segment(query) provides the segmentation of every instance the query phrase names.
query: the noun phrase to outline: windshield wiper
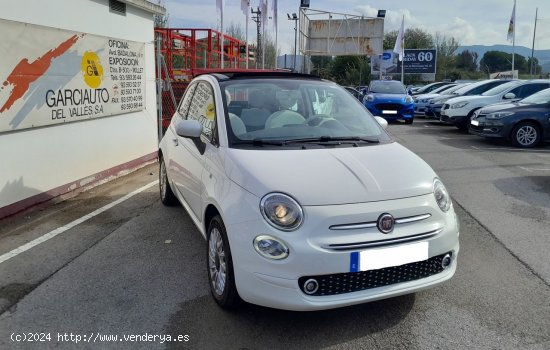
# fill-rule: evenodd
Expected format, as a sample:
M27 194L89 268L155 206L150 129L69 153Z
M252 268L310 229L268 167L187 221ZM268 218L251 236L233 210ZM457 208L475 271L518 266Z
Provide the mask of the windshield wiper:
M340 137L324 136L320 136L322 137L301 138L296 139L292 139L281 141L285 144L298 143L317 143L321 144L328 143L332 144L347 143L351 142L352 143L362 142L369 143L378 143L380 142L378 138L352 137Z
M232 142L232 145L247 145L260 146L269 145L282 146L285 144L284 141L269 140L256 138L257 139L247 140L243 140Z

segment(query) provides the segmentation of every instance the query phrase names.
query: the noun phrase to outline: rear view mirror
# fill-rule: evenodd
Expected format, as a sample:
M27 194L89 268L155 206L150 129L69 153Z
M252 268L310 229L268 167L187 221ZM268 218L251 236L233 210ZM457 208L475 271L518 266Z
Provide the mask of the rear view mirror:
M509 92L510 93L506 93L504 96L504 99L515 99L516 97L517 96L513 93Z
M196 120L190 119L192 120L180 120L175 124L176 130L176 134L179 136L189 138L199 138L203 130L202 125Z

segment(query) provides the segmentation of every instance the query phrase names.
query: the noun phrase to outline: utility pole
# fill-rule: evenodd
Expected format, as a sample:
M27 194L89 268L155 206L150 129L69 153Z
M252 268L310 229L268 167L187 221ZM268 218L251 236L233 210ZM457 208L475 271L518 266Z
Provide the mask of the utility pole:
M259 7L258 6L256 11L255 12L253 8L251 8L251 13L253 14L252 19L257 25L257 44L255 57L256 61L256 68L258 68L258 63L259 57L262 57L262 35L261 31L262 25L262 13ZM262 62L263 64L263 60L262 58Z
M530 74L532 78L533 72L533 66L534 54L534 50L536 34L536 29L538 17L538 8L536 8L536 13L534 27L533 39L531 56L530 69ZM536 67L535 68L536 70Z

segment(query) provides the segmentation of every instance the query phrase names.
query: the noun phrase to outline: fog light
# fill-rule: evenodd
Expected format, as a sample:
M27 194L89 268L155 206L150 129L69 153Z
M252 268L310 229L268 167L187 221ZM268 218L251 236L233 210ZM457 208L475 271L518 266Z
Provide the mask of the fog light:
M263 235L256 237L253 242L253 245L256 251L265 258L277 260L284 259L289 256L289 250L287 246L281 241L271 236Z
M318 282L314 279L309 279L304 283L303 288L305 293L311 295L317 292L317 291L319 287Z
M451 254L446 254L443 258L441 264L443 268L446 268L450 266L452 261Z

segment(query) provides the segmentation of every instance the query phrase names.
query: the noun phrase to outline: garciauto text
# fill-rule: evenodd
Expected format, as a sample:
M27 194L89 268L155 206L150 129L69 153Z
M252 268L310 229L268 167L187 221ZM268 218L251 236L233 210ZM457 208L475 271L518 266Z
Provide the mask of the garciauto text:
M94 332L86 334L72 333L37 333L29 332L27 333L11 333L10 338L12 342L19 343L33 343L54 342L61 343L68 342L77 344L82 343L122 342L142 342L158 343L181 342L188 342L190 339L189 335L149 334L150 333L136 334L114 334L94 333Z

